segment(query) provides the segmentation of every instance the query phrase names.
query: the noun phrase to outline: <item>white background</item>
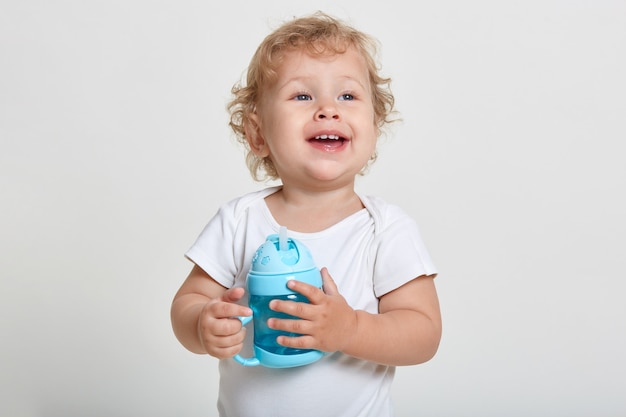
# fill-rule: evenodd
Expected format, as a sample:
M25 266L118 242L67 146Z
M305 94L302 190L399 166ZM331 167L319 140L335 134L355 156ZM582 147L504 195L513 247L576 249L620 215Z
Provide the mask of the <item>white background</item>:
M381 40L383 73L392 77L397 106L404 119L381 144L379 160L358 188L400 205L418 220L428 247L441 273L437 280L444 320L444 334L438 355L427 364L399 369L393 392L399 416L459 417L492 416L622 416L626 414L625 248L626 130L626 3L622 1L366 1L270 2L166 0L84 1L0 1L0 415L9 417L126 416L215 416L216 360L187 352L174 340L169 321L169 302L191 266L182 255L222 202L265 185L252 182L227 126L226 101L261 39L285 19L321 9L347 21Z

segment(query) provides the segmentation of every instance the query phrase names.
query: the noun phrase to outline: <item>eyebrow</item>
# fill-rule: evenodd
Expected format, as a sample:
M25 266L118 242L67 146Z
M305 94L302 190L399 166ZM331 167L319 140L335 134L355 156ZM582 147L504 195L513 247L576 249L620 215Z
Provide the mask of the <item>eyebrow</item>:
M286 87L290 84L295 83L304 83L309 80L315 78L312 76L297 76L299 77L294 77L287 80L282 84L277 86L279 90L281 90ZM340 79L350 81L355 83L359 85L363 89L367 90L366 86L362 84L359 80L351 76L346 76L339 77Z

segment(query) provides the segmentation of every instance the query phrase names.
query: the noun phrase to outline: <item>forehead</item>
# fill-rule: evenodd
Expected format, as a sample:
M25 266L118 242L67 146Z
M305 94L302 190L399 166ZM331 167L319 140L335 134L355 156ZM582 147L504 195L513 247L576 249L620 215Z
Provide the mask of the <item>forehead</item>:
M324 74L332 75L335 74L345 74L351 77L368 79L368 69L366 61L356 48L350 47L341 52L325 51L319 53L313 52L303 49L291 49L283 52L276 70L277 79L284 79L293 76L297 73L307 73L312 76L320 76Z

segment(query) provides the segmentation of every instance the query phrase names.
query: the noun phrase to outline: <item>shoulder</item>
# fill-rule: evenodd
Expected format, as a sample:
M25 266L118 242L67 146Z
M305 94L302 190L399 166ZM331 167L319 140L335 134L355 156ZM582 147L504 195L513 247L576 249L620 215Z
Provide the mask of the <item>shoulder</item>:
M380 234L394 225L410 223L415 223L413 219L408 215L406 211L397 205L390 203L379 197L366 195L364 196L360 196L361 200L368 211L374 222L376 234Z
M254 207L258 204L263 202L263 201L267 196L272 194L281 188L277 186L278 187L269 187L251 192L235 198L223 204L218 211L218 216L237 219Z

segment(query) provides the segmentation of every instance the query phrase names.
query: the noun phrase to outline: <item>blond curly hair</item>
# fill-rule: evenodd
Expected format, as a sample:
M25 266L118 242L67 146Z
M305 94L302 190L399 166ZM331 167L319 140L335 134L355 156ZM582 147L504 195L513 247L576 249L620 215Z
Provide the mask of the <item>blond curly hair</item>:
M301 49L312 55L335 54L343 53L352 46L365 58L373 94L372 95L375 122L380 132L388 123L395 121L390 117L394 112L394 97L389 87L391 79L379 76L379 67L376 61L378 50L378 41L370 36L322 12L317 12L311 15L294 19L285 23L267 36L258 47L249 64L245 83L236 83L232 89L232 99L227 106L230 116L229 124L235 134L236 140L243 145L246 151L246 163L253 178L258 181L278 179L278 175L270 157L260 158L252 152L246 139L245 127L250 121L250 115L254 113L264 87L272 84L276 78L277 70L281 63L281 59L286 52ZM362 172L377 158L375 153Z

